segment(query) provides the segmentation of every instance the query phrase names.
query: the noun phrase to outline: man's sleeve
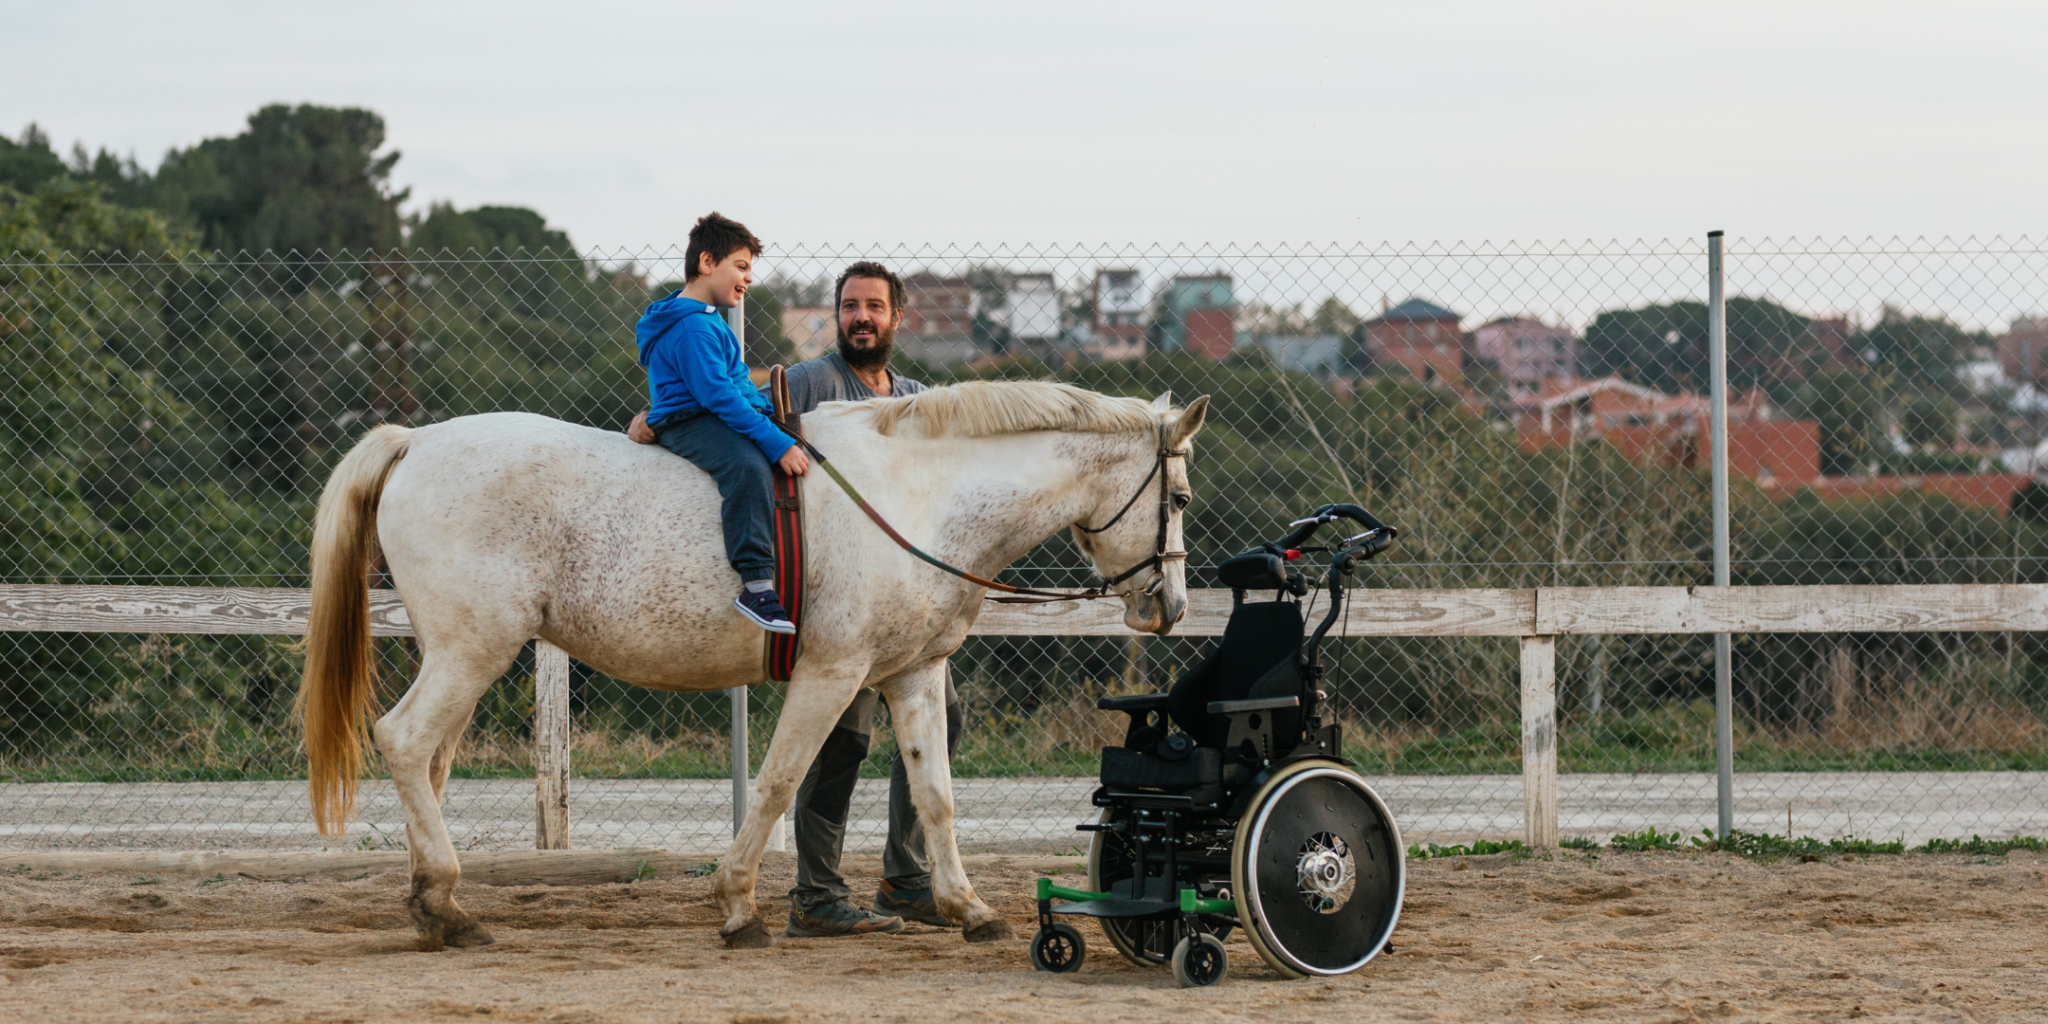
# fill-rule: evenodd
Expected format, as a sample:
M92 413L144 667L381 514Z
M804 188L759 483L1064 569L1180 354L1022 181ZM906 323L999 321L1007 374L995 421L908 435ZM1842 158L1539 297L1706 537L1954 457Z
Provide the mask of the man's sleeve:
M719 337L707 329L691 327L691 317L679 329L675 344L680 376L698 404L716 415L734 430L753 441L771 462L779 459L794 442L750 402L747 395L733 385L727 375Z

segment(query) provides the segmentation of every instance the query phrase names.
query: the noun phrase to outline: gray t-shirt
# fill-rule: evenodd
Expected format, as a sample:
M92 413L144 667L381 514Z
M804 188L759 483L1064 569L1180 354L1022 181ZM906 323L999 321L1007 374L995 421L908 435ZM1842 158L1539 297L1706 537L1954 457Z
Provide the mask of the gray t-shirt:
M798 414L810 413L821 403L829 401L858 401L879 397L875 392L856 377L852 369L837 352L830 352L823 356L794 365L785 372L790 398ZM925 385L888 370L892 398L913 395L926 390Z

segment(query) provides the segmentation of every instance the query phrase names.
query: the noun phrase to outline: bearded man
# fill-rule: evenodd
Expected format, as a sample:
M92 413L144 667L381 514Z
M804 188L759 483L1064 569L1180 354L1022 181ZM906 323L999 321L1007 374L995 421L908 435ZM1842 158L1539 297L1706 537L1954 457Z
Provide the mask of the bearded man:
M901 931L905 919L941 927L954 926L936 907L925 853L924 830L917 819L901 754L894 756L890 777L888 831L883 853L883 877L871 909L860 908L850 900L850 889L839 870L852 793L870 746L879 692L861 689L830 734L796 794L792 809L798 866L786 934L805 938ZM809 412L822 402L905 396L924 391L926 385L894 373L888 366L907 296L900 278L878 262L862 261L849 265L836 279L837 351L790 367L786 376L791 403L799 414ZM949 759L957 745L965 715L947 671L946 712ZM642 413L627 430L639 443L655 443Z

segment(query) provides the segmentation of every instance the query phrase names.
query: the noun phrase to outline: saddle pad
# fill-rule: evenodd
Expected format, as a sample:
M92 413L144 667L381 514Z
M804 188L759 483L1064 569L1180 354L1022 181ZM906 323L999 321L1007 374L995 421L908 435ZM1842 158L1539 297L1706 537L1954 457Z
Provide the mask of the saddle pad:
M774 467L774 508L773 521L776 564L774 582L776 590L798 631L794 634L765 633L764 668L769 680L787 682L800 653L803 617L805 564L804 525L800 478L786 474L779 465ZM770 369L769 388L774 420L791 436L801 436L800 417L790 403L784 368L778 365Z

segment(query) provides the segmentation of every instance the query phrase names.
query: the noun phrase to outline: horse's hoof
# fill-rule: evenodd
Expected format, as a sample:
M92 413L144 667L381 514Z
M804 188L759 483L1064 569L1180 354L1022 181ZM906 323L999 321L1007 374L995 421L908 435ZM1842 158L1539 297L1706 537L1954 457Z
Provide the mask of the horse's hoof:
M765 927L761 919L757 916L744 923L739 929L729 932L721 930L721 936L727 949L748 949L769 948L775 944L775 940Z
M470 923L448 933L445 938L445 945L457 948L474 948L494 944L495 938L481 925Z
M978 925L963 928L964 939L970 943L988 942L1013 938L1014 932L1009 922L1001 917L997 917Z

